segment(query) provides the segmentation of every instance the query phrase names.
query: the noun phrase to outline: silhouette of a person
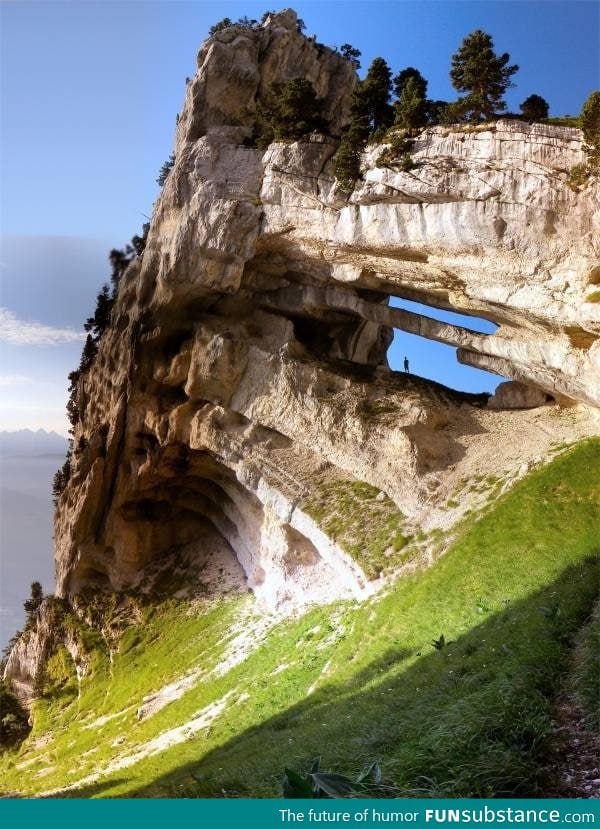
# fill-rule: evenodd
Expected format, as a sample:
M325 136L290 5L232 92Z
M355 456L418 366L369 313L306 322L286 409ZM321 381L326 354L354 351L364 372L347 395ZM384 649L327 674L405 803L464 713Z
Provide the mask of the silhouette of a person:
M404 371L405 373L409 373L409 362L407 357L405 357L404 360Z

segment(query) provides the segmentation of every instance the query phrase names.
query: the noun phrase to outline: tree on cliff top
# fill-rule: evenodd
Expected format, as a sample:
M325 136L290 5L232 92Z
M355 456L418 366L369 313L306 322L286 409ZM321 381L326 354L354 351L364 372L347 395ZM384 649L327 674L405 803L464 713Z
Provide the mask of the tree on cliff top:
M410 131L422 127L427 123L428 111L427 101L423 90L423 86L415 76L408 78L402 86L401 94L396 104L396 123Z
M391 71L385 60L378 56L372 62L365 78L358 86L354 93L351 108L351 114L354 122L361 121L371 134L380 129L388 127L393 123L393 109L390 103L390 99L392 86Z
M406 67L397 74L393 80L394 90L397 98L400 99L406 84L410 78L414 80L417 86L418 91L421 97L425 99L427 95L427 91L428 83L419 70L413 67Z
M510 56L507 52L496 56L492 36L478 29L466 36L458 50L452 57L450 76L454 88L461 92L466 92L467 96L459 101L461 108L466 118L473 122L491 118L498 112L504 111L506 107L503 97L507 89L512 86L511 77L518 69L518 65L509 65Z
M296 78L284 83L271 83L268 93L257 105L258 146L264 147L274 140L296 140L315 130L324 130L326 126L321 114L321 103L311 82L304 78Z
M31 615L37 611L43 600L43 589L41 583L37 581L31 582L30 592L30 596L24 603L24 608L27 614Z
M224 29L230 27L234 25L233 21L229 17L225 17L216 23L212 25L209 29L209 35L211 36Z
M350 44L349 43L345 43L340 46L340 52L346 59L351 61L356 69L360 69L360 63L359 59L361 55L361 52Z
M521 112L523 118L529 121L539 121L548 117L549 109L548 101L536 94L532 94L525 99L520 105Z
M584 139L584 147L588 156L589 163L594 166L600 165L600 91L593 91L583 105L580 117L580 121Z

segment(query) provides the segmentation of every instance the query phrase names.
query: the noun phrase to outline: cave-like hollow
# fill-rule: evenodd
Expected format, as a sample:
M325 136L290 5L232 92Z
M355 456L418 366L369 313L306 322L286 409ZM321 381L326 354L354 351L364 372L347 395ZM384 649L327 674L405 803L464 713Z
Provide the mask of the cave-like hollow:
M322 599L324 592L338 585L343 593L351 576L337 573L310 538L289 523L289 516L279 514L267 498L260 499L253 486L241 484L233 470L208 451L191 449L184 442L158 446L148 433L138 433L131 455L135 460L136 491L123 498L107 528L106 537L108 544L94 555L88 555L71 583L75 593L77 583L105 588L122 589L136 581L136 575L155 567L185 548L199 558L190 570L190 579L214 562L215 550L220 558L220 571L232 572L238 567L240 589L250 590L268 606L275 607L287 602L299 604Z

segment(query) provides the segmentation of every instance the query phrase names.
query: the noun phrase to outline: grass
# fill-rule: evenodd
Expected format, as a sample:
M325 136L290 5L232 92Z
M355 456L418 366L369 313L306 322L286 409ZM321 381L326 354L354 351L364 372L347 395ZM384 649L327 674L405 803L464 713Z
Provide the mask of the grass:
M586 627L597 593L600 439L573 446L548 466L530 474L466 529L434 567L400 580L387 592L364 603L340 603L311 610L300 618L277 623L241 664L200 681L182 697L144 721L134 715L144 695L194 667L209 672L221 659L236 620L241 624L253 601L249 595L195 606L170 600L144 609L144 620L125 631L111 667L100 652L93 677L82 681L80 698L52 695L38 704L34 732L18 754L8 752L0 760L4 791L31 795L80 778L116 757L136 751L142 743L186 721L215 701L226 699L223 713L189 739L73 791L81 797L128 796L279 796L284 766L305 771L314 757L323 756L322 767L353 776L367 762L378 758L391 793L408 796L528 796L543 791L542 761L552 725L552 700L571 663L575 636L581 675L592 676L587 657L596 648ZM59 653L51 669L59 685L70 663ZM348 505L375 500L369 490L346 493ZM85 728L101 714L119 714L99 728ZM431 645L443 635L448 645L439 651ZM48 733L53 739L44 747L34 741ZM33 759L25 771L16 767Z
M343 479L333 480L322 479L317 481L313 493L302 503L302 509L315 520L324 531L358 562L368 579L373 580L401 563L405 557L402 552L410 539L401 533L405 518L390 498L378 489L365 482Z
M593 292L588 295L587 296L585 301L588 303L599 303L600 301L600 290L598 290Z
M560 116L556 117L550 117L542 119L542 123L557 126L562 126L569 127L580 128L580 121L578 116Z

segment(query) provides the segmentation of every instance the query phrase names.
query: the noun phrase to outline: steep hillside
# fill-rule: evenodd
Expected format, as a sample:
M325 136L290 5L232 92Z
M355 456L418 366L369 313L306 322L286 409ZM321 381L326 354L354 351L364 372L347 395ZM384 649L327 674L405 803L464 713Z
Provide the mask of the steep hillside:
M336 179L332 160L348 122L356 75L353 61L301 34L294 11L219 29L203 44L178 122L175 150L149 225L128 254L112 251L113 287L101 293L79 369L70 376L73 449L56 480L55 553L57 596L46 600L8 656L4 679L32 714L33 731L21 750L1 758L6 790L12 793L277 795L284 765L302 768L317 754L332 768L348 773L380 757L389 794L535 794L547 784L543 758L573 637L590 615L596 586L600 378L600 305L597 301L600 199L597 176L575 186L568 172L586 157L578 129L507 120L422 129L411 138L410 165L401 160L396 129L369 143L361 156L361 176L352 188ZM393 328L454 346L460 361L510 378L493 394L468 394L387 366ZM318 129L273 142L263 123L273 93L311 88ZM498 327L489 335L390 305L390 297L486 318Z
M597 591L600 439L561 452L561 457L530 475L486 511L466 522L445 556L434 567L405 578L370 600L332 603L287 620L261 613L255 599L230 578L227 595L213 595L215 573L196 573L195 587L189 582L193 558L167 562L168 578L146 573L146 588L155 592L80 596L77 606L96 627L94 631L56 601L50 609L77 648L80 680L65 646L58 645L49 658L42 699L35 703L35 730L19 752L0 761L4 793L68 796L274 796L280 794L283 767L305 770L316 755L337 772L355 773L367 762L379 759L385 776L383 794L467 796L532 795L546 790L545 758L553 726L554 698L567 671L574 636L590 614ZM584 674L591 679L596 669L590 665ZM161 599L157 587L173 595Z

